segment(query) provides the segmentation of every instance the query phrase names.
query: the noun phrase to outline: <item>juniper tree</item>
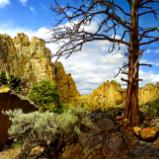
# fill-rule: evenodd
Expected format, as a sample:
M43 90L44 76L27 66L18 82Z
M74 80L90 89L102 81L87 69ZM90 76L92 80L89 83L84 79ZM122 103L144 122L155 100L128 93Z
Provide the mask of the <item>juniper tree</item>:
M148 64L140 64L139 61L140 58L144 52L143 50L144 46L159 41L159 31L157 18L159 9L156 5L159 5L159 0L122 0L123 4L121 1L117 0L69 0L65 3L61 4L58 0L55 0L55 4L53 7L53 11L59 16L59 20L56 27L54 25L53 31L52 42L61 42L60 48L56 52L55 56L59 57L63 55L68 57L75 52L79 52L82 48L84 44L93 41L103 40L111 42L111 49L108 51L113 51L118 46L120 50L120 45L124 45L127 49L128 63L123 66L119 71L127 75L129 77L126 79L121 79L127 83L127 94L126 101L125 118L129 119L131 126L140 125L140 120L138 104L138 87L140 79L139 78L139 66ZM98 18L98 29L94 32L90 32L84 28L89 25ZM150 25L143 25L140 21L142 18L151 17L154 22ZM128 71L124 71L122 70L128 66ZM68 23L65 25L63 24Z

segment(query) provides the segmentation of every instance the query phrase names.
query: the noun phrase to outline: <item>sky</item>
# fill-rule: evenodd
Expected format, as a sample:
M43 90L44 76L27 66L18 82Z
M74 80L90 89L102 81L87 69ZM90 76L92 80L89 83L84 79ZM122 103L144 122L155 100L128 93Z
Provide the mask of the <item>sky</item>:
M119 70L126 58L123 54L122 50L118 52L115 51L111 54L106 51L110 43L106 41L99 41L97 42L92 42L84 46L81 52L73 54L70 58L66 59L62 58L60 60L63 64L66 72L71 74L76 83L78 89L80 93L85 94L90 93L94 89L98 87L102 82L113 79L119 82L122 75L117 76L119 77L114 78L115 73ZM29 37L36 36L45 40L47 40L51 38L50 30L56 22L57 18L50 9L53 4L53 0L0 0L0 34L6 33L13 37L19 32L25 32ZM146 68L142 67L140 70L140 76L144 81L140 83L140 87L149 82L154 83L159 82L159 44L156 43L155 45L151 45L145 48L145 53L141 60L142 62L146 62L152 64L152 68ZM97 23L95 20L87 29L91 32L97 28ZM53 54L57 48L57 44L51 44L47 44ZM151 18L147 19L143 19L142 22L147 24L151 23ZM118 0L121 4L122 0ZM61 0L62 3L65 2Z

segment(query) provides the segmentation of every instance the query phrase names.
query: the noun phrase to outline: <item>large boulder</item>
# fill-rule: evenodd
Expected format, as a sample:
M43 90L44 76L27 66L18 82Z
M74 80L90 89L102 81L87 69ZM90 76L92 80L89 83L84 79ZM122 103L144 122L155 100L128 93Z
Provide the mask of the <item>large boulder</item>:
M25 97L16 93L8 88L6 87L2 87L4 88L0 88L0 146L2 146L8 142L9 140L8 130L10 126L11 122L9 121L8 116L4 115L3 112L8 110L21 109L25 112L29 112L37 110L37 107Z
M159 128L153 127L142 128L138 127L134 127L133 129L136 136L140 138L141 140L148 141L152 141L150 142L154 141L158 138L159 134Z

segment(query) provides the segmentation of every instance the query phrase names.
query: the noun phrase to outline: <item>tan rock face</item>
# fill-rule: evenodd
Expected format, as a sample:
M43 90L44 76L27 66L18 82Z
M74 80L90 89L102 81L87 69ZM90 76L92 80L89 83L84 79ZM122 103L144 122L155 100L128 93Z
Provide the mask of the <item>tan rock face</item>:
M9 69L9 73L12 74L20 76L22 80L23 92L22 92L25 96L28 92L28 91L33 85L42 80L53 80L57 85L59 91L61 95L61 101L63 102L67 102L72 98L76 97L79 94L76 88L75 83L72 78L71 76L66 74L63 67L61 63L58 63L57 66L51 62L51 51L46 47L45 42L45 41L36 37L33 37L30 41L28 36L23 33L18 33L16 37L12 39L12 38L7 35L0 35L0 42L2 42L4 38L6 42L5 43L4 41L2 46L6 46L7 44L8 54L6 62L8 66L7 66ZM1 62L0 65L2 65ZM55 71L56 68L56 73Z
M24 33L20 33L22 34L18 34L13 40L16 48L16 57L17 57L15 69L13 71L14 74L16 70L16 74L23 78L25 88L29 88L34 84L42 80L54 80L53 67L52 68L51 57L51 52L46 48L45 43L44 41L38 38L34 37L33 37L30 42L29 39Z
M91 93L92 94L86 95L88 96L81 97L77 100L77 104L79 102L80 104L92 109L99 109L97 108L104 109L108 109L106 108L122 105L124 104L125 92L125 90L121 88L121 87L117 82L113 81L108 81L106 82L105 82Z
M56 62L55 64L54 62L54 66L55 70L54 69L55 75L55 79L59 93L60 93L60 97L62 102L72 101L72 99L75 99L73 98L79 96L79 92L78 92L75 84L73 78L72 80L71 74L66 74L62 64L60 62Z
M4 35L0 35L0 65L1 69L3 69L6 73L7 77L12 70L14 66L14 62L13 61L15 60L12 60L16 57L14 56L16 51L16 50L13 42L10 36L9 36L5 34ZM13 67L10 67L11 66Z
M139 89L139 95L140 103L141 105L151 102L158 100L159 100L159 83L155 84L148 84L144 86L145 87Z
M85 106L89 108L90 109L102 109L104 110L109 108L110 107L119 106L123 106L125 102L126 96L126 90L122 88L121 87L117 82L113 81L109 81L105 82L96 89L93 92L88 95L79 97L76 102L77 104ZM145 87L139 89L139 104L142 105L159 100L159 83L155 84L148 84L144 86Z

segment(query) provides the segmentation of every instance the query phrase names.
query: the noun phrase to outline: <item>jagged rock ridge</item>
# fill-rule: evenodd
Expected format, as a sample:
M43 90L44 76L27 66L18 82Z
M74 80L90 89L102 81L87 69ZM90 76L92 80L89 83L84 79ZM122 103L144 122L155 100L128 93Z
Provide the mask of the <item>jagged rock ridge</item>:
M126 91L122 88L121 88L120 84L119 84L115 81L107 81L102 84L96 89L92 91L89 95L83 96L77 99L77 104L85 106L88 108L93 109L106 109L110 107L119 106L124 104L125 92Z
M42 80L54 80L57 85L57 87L61 96L61 101L63 102L67 102L73 98L79 95L79 93L76 88L75 83L72 78L70 74L66 74L63 67L61 63L58 62L56 63L51 62L51 51L46 47L45 42L45 41L36 37L32 37L30 41L29 38L26 34L22 33L18 33L17 36L12 39L9 35L0 35L0 41L2 45L7 47L7 55L5 61L6 66L8 74L12 74L20 76L22 80L23 92L22 92L25 96L28 92L28 91L33 85ZM3 61L0 65L2 65Z
M93 92L88 95L79 97L75 102L80 105L87 107L91 109L102 109L104 110L109 108L110 107L117 107L124 106L126 95L126 90L122 88L120 84L115 81L107 81L102 84L96 89L92 91ZM158 101L159 101L159 83L155 83L157 84L148 84L141 88L139 88L139 103L140 105L144 105L151 102Z

